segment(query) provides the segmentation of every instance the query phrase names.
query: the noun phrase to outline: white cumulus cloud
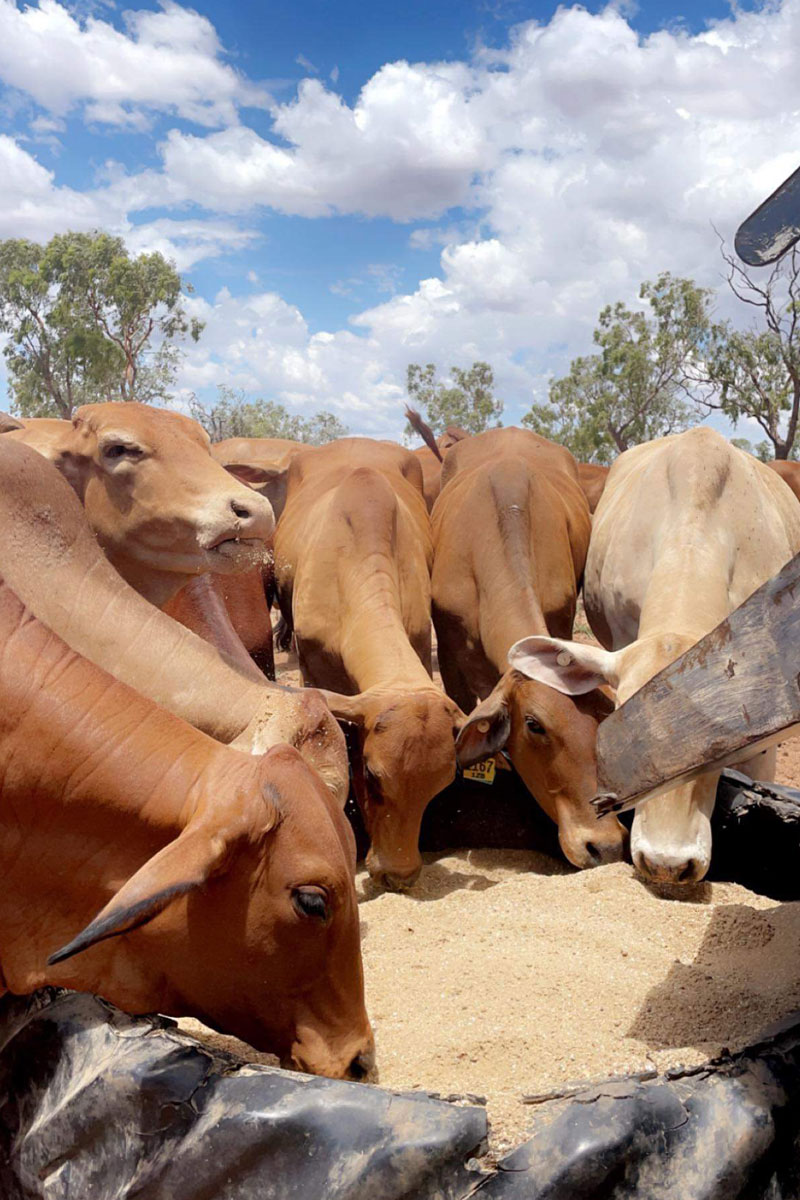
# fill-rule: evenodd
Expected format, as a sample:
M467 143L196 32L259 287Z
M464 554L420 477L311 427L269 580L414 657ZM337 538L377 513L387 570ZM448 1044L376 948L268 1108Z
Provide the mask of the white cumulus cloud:
M127 16L124 33L97 19L80 24L54 0L24 10L0 0L0 77L31 94L55 120L81 102L94 120L141 121L154 106L219 127L201 134L172 128L159 145L160 165L140 171L109 166L93 191L82 194L56 185L55 177L11 139L0 139L0 165L7 191L0 208L0 233L112 224L138 246L162 246L183 263L243 247L262 209L313 219L350 214L410 223L409 244L425 250L441 247L438 269L408 288L411 267L382 262L370 279L396 289L381 304L356 314L348 328L312 334L304 315L272 292L192 300L208 327L199 345L190 347L182 384L197 389L225 381L308 410L329 407L364 431L398 431L406 363L436 361L442 369L484 359L494 364L508 419L516 419L575 355L591 351L591 332L601 306L617 299L634 303L640 282L666 269L717 286L723 271L714 226L730 241L738 222L800 162L800 0L781 0L713 22L699 35L672 28L642 37L617 7L593 14L580 7L560 8L549 21L520 23L502 49L477 52L468 62L386 63L364 85L352 104L337 93L335 77L305 79L287 104L270 103L271 131L241 123L239 109L261 94L226 64L216 33L207 19L176 4ZM170 214L140 227L132 219L157 205ZM355 271L332 286L357 297ZM723 286L719 294L720 311L733 311Z
M0 81L27 94L44 109L62 116L81 103L88 120L115 126L146 127L149 112L170 112L208 127L236 122L239 105L265 106L268 98L263 89L242 77L224 59L223 49L211 22L199 13L166 0L159 11L126 12L122 32L109 22L90 16L82 23L58 0L40 0L39 4L20 7L12 0L0 0Z

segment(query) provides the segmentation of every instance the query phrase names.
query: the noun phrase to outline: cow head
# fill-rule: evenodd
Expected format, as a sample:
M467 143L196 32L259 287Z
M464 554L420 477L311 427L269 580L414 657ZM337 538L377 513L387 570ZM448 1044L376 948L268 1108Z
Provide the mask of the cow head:
M91 526L110 560L131 584L161 606L185 581L185 576L211 572L239 572L264 557L264 543L274 530L274 517L268 501L229 474L211 457L209 439L201 426L183 415L133 403L105 403L79 407L71 423L65 422L54 444L52 430L41 431L49 440L41 448L62 471L83 501ZM25 429L7 436L23 439L38 449L36 423L31 421Z
M133 1012L152 1009L195 1016L221 1031L234 1034L259 1049L280 1055L282 1065L335 1077L365 1078L374 1060L373 1036L365 1010L357 903L354 886L355 842L348 821L328 790L293 748L280 745L255 762L226 749L226 776L237 780L227 795L206 794L180 835L142 865L82 932L51 956L47 981L82 990L97 990Z
M351 748L353 787L371 843L366 862L370 875L389 889L398 890L414 885L422 866L418 845L422 816L430 800L455 779L455 738L464 717L457 705L438 689L433 688L406 693L378 687L353 696L323 693L334 715L355 727Z
M557 824L560 844L567 859L577 867L584 868L623 859L626 847L626 831L614 815L598 820L590 802L597 792L595 749L598 723L613 710L613 703L596 688L584 696L566 696L512 668L502 677L490 695L475 708L458 736L457 751L460 766L466 766L505 749L522 781L549 817Z
M622 704L647 681L694 644L695 639L675 634L660 634L640 639L617 652L562 639L534 637L518 642L510 651L509 658L519 670L567 695L579 696L606 682L616 689L618 704ZM711 855L711 818L719 775L710 773L652 799L636 809L631 834L631 852L634 865L642 876L655 882L686 883L702 880L709 868Z

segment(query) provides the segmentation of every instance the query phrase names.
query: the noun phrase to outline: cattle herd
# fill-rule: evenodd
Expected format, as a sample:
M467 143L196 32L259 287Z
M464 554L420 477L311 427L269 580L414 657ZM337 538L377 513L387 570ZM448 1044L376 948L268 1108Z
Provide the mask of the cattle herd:
M581 869L630 857L644 879L683 884L701 879L709 868L716 775L709 774L663 794L636 811L630 832L613 816L595 817L597 728L606 715L717 624L800 549L800 510L790 463L771 469L703 427L624 452L610 469L578 464L567 450L523 429L494 429L472 437L455 428L414 453L393 442L354 437L313 448L280 439L233 439L212 446L201 427L182 415L137 404L108 403L81 407L71 421L4 419L0 424L0 787L0 992L24 994L48 984L95 992L129 1011L193 1016L303 1070L351 1079L369 1078L376 1054L365 1004L355 883L355 840L343 808L352 789L369 838L367 869L380 887L410 889L422 868L418 842L424 808L464 768L502 753L555 825L565 858ZM271 606L280 608L279 637L296 645L304 689L274 683ZM580 589L597 645L571 639ZM747 761L749 775L772 778L774 748ZM433 629L442 686L432 673Z

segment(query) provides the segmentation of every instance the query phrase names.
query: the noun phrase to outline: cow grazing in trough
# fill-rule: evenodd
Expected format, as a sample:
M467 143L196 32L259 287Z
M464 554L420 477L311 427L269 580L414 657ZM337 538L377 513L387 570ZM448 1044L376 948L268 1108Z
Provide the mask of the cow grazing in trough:
M421 469L412 453L392 443L350 437L296 456L289 467L287 501L275 535L275 567L281 610L295 631L303 681L325 689L333 713L354 726L352 754L353 785L372 845L366 861L371 874L392 889L412 885L422 867L418 846L421 818L429 800L455 779L455 739L463 714L431 679L430 579L431 543L429 520L421 490Z
M610 468L606 466L577 462L578 482L586 497L591 513L594 513L601 499Z
M798 500L800 500L800 463L795 461L779 460L775 460L767 463L766 465L782 478Z
M3 440L22 441L47 457L62 471L83 503L90 524L106 554L122 576L153 603L161 608L191 577L208 572L233 573L262 560L275 523L270 503L222 468L211 456L208 436L199 424L181 415L134 403L103 403L79 407L72 421L27 421L22 429L3 434Z
M261 1049L279 1054L284 1065L339 1077L362 1078L371 1067L374 1046L364 1004L357 906L354 885L355 845L348 821L326 787L292 747L278 746L259 759L218 744L82 658L30 613L6 583L0 582L0 712L0 990L23 995L47 984L98 993L127 1011L192 1015Z
M434 560L431 596L440 668L447 691L470 716L459 734L456 753L464 766L505 749L530 792L558 826L560 844L569 861L582 868L622 858L625 847L624 829L615 817L597 819L590 802L597 791L595 746L598 721L614 707L599 690L572 699L507 666L510 646L531 633L571 636L580 580L589 544L591 522L586 499L578 483L575 459L566 450L526 430L509 428L486 431L450 449L443 470L443 488L433 510Z
M511 650L510 661L528 674L572 696L606 682L616 689L618 703L623 703L646 682L709 632L800 550L800 508L775 473L710 429L699 428L632 448L615 461L595 517L584 582L585 607L592 627L605 649L552 638L530 637ZM693 882L706 875L711 856L711 818L719 776L712 772L643 803L635 812L630 844L635 865L644 878L663 882ZM774 747L749 759L743 769L756 777L771 779L775 760Z
M124 581L102 554L77 497L53 466L31 449L0 436L0 573L28 608L78 653L214 738L259 753L284 741L296 747L307 762L321 775L342 808L346 800L349 783L346 751L341 730L318 691L291 691L252 680L202 640L147 602Z

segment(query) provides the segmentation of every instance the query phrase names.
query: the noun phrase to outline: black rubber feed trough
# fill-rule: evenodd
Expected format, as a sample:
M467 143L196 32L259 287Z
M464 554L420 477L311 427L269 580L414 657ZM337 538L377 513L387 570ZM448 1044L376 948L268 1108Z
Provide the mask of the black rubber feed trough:
M579 1084L548 1096L531 1098L532 1136L498 1164L485 1168L475 1159L485 1147L487 1124L483 1107L456 1105L418 1093L405 1094L240 1063L183 1035L166 1018L131 1018L94 997L47 989L33 996L0 1001L0 1197L4 1200L355 1200L681 1200L800 1200L800 1013L745 1051L688 1071ZM784 898L800 894L797 868L800 830L800 792L761 786L728 772L720 787L714 854L726 875ZM445 835L485 839L487 791L462 786L452 792L449 822L446 797L433 806L426 826L429 845ZM542 846L538 816L510 775L493 795L491 811L508 844ZM769 846L769 879L756 874Z

